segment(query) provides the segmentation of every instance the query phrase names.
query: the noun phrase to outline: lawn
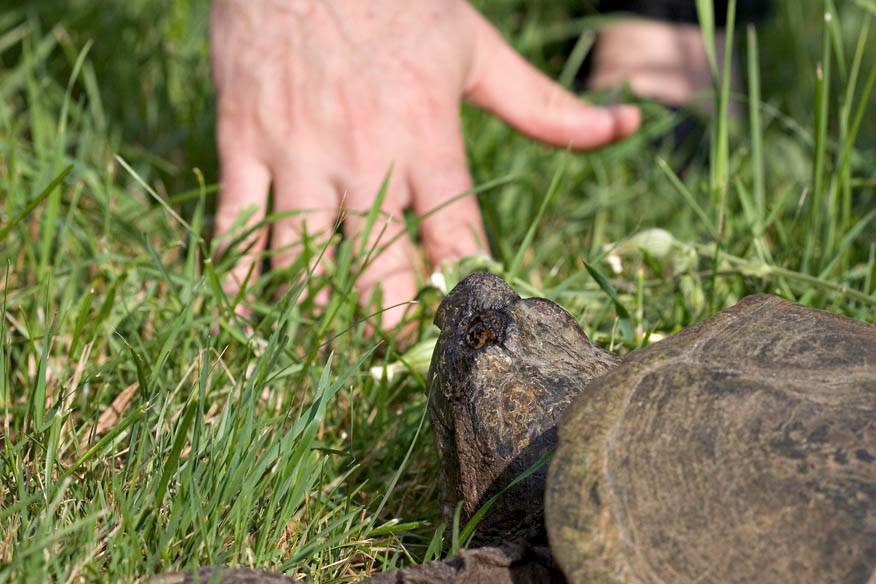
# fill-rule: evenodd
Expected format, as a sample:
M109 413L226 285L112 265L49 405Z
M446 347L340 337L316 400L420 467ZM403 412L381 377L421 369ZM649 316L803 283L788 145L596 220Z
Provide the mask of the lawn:
M454 554L462 527L444 524L437 501L436 465L425 407L431 317L443 293L426 276L413 319L418 337L412 355L391 332L368 333L376 306L359 307L353 283L362 261L341 237L327 276L313 277L305 268L323 249L308 241L299 263L255 281L245 295L227 296L219 285L240 250L219 255L210 236L217 178L208 56L206 1L133 0L123 3L43 0L5 4L0 16L0 581L137 581L159 572L206 564L259 567L321 582L350 582L382 570ZM756 29L739 26L734 37L740 84L718 83L717 111L695 156L685 163L661 137L674 115L654 104L645 104L646 124L639 136L594 153L576 154L535 145L480 111L463 109L469 159L494 254L491 269L505 275L522 294L550 297L571 311L591 338L624 353L714 314L749 293L766 292L869 322L876 322L876 50L873 0L834 2L782 0ZM573 87L600 19L570 17L563 2L504 0L479 4L526 58ZM483 259L444 268L448 286ZM332 290L330 305L320 310L308 298L323 287Z

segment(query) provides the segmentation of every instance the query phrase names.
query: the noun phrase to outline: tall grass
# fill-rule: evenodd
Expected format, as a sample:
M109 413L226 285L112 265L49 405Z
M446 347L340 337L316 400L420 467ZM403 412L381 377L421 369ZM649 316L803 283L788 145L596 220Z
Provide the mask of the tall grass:
M136 580L158 572L204 564L252 565L327 582L353 581L367 574L449 554L471 530L442 524L435 485L436 469L425 414L424 372L406 359L411 375L379 375L401 351L393 334L365 332L375 306L359 308L353 283L362 265L349 240L305 241L298 263L253 281L244 294L226 296L219 282L243 250L236 246L222 256L209 236L217 187L206 54L206 3L135 1L109 9L77 0L36 4L0 15L0 536L0 581ZM668 147L650 143L672 115L649 103L643 135L587 156L556 151L528 142L481 112L464 110L467 146L497 266L522 293L552 297L578 316L588 335L623 352L678 330L753 292L766 292L876 323L876 119L872 114L876 58L870 36L873 3L798 3L777 2L774 18L729 37L749 91L734 93L725 62L716 86L717 108L702 155L682 169ZM482 7L527 57L570 84L592 41L594 19L565 19L562 6L537 1L503 0ZM412 316L420 340L435 338L429 318L442 293L426 287ZM329 244L338 246L328 276L314 276L309 270ZM322 287L332 291L331 304L319 311L311 300ZM444 278L451 285L465 267L450 266ZM382 228L375 207L368 225Z

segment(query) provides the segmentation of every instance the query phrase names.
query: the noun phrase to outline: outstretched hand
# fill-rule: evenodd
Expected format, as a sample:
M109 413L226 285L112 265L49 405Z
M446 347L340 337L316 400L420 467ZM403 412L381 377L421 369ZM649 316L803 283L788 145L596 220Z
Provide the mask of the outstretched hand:
M250 220L256 224L264 215L269 187L273 185L275 211L310 210L278 221L271 227L272 265L282 267L293 263L304 228L309 236L327 236L333 229L340 205L357 212L369 209L390 166L393 173L382 211L400 220L406 207L421 215L471 188L459 118L459 103L463 98L497 115L525 134L555 146L591 149L631 134L639 125L640 115L634 106L600 108L585 103L542 74L507 45L496 30L464 0L214 0L211 37L214 78L218 99L218 138L222 188L216 219L216 232L220 235L231 227L243 211L255 205L263 212ZM421 223L422 241L433 264L487 249L477 200L472 196L457 200ZM366 268L357 284L364 298L380 283L385 307L412 299L416 292L411 241L404 235ZM348 235L356 235L365 227L361 214L349 213L343 224ZM405 230L401 220L391 222L381 237L381 245ZM234 268L232 286L239 286L255 259ZM401 320L403 309L385 311L383 324L391 327ZM256 259L267 243L267 233L260 233L250 254Z

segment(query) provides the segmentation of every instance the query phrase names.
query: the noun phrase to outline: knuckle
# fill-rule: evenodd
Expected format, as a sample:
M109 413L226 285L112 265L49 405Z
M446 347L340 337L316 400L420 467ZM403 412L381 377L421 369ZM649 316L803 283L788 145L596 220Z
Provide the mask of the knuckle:
M230 110L220 111L218 116L216 133L217 145L221 154L224 155L230 152L240 149L242 145L255 143L255 139L258 134L255 130L252 119L238 109Z

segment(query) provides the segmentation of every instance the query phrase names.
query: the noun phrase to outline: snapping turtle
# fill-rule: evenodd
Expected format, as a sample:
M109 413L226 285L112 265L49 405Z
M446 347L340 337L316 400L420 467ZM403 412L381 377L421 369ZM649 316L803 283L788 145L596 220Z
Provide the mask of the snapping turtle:
M377 575L371 583L604 582L876 582L876 327L768 296L751 296L713 317L621 359L591 343L571 315L552 302L540 298L521 299L501 278L488 274L473 274L460 282L440 305L435 321L441 330L429 374L429 412L440 462L442 499L448 518L459 505L466 520L488 501L502 495L480 522L471 548L456 558ZM542 463L556 449L548 470Z
M570 314L544 298L521 299L502 279L488 274L474 274L461 281L443 302L435 318L441 332L431 366L429 410L441 466L445 513L459 503L467 517L558 444L549 472L538 471L507 491L479 527L479 542L490 546L513 540L539 545L545 524L552 554L567 579L573 582L635 581L646 582L876 582L876 327L768 296L751 296L712 318L621 359L591 344Z

